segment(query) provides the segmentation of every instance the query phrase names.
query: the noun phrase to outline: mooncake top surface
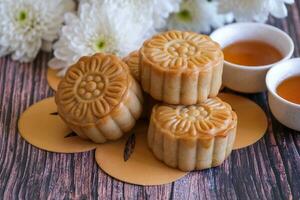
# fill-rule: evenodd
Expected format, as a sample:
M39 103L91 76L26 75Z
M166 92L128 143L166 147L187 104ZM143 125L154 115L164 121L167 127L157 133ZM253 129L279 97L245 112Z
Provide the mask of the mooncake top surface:
M158 68L164 71L200 71L210 67L215 66L217 62L223 61L224 57L221 49L219 45L215 42L208 36L192 32L174 31L169 31L158 34L154 36L150 39L144 42L143 46L140 51L142 56L143 60L149 63L154 67Z
M130 81L128 69L126 64L114 55L102 54L99 53L89 57L82 57L77 63L70 67L65 76L59 85L56 97L56 102L58 106L58 113L63 116L64 119L72 123L88 124L97 122L101 118L107 115L116 107L117 107L122 100L124 95L126 95Z
M230 105L215 97L216 98L211 98L200 104L187 106L179 105L156 105L153 110L152 116L155 123L164 131L176 136L192 137L205 136L214 136L221 135L226 136L228 130L232 128L236 123L236 114L232 110Z

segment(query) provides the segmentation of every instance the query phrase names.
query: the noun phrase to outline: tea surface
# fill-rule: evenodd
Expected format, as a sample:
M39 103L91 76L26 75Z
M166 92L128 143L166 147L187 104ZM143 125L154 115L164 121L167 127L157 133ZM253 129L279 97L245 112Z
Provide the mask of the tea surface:
M277 91L278 95L287 100L294 103L299 104L300 104L300 76L294 76L289 78L288 78L281 82L277 88Z
M250 66L258 66L267 65L280 61L283 57L279 50L274 47L271 45L261 41L251 40L244 40L242 41L238 41L234 43L229 45L223 49L224 55L225 60L232 63L241 65Z

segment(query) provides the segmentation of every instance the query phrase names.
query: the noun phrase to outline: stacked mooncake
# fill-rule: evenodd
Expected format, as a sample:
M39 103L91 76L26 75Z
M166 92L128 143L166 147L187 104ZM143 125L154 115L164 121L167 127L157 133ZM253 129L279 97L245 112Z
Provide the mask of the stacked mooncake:
M112 55L98 54L91 57L83 57L74 65L70 68L59 86L56 98L59 114L70 127L80 136L84 138L89 138L98 143L117 139L130 130L141 115L143 98L143 91L158 103L152 108L148 133L148 144L157 159L162 161L169 166L185 171L198 170L213 167L221 164L231 152L235 138L237 122L237 117L231 106L216 97L221 86L223 65L223 54L220 46L207 36L191 32L169 31L154 36L145 42L139 51L135 51L122 60ZM142 87L141 90L138 81Z
M163 161L167 165L186 171L198 169L203 169L215 166L220 165L230 153L235 139L237 121L237 117L228 104L216 97L222 84L223 54L219 45L211 40L208 36L190 32L170 31L155 36L144 42L143 46L140 50L140 64L141 68L140 77L142 88L155 99L162 101L160 105L153 106L148 133L148 143L154 154L158 159Z

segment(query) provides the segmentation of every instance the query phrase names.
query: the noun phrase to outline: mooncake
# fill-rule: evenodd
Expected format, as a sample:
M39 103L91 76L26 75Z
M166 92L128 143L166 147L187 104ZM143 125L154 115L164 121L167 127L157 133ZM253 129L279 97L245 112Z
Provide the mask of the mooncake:
M121 60L114 55L102 54L96 54L90 57L82 57L77 63L70 67L65 76L60 83L55 98L59 115L73 131L83 138L88 138L97 143L102 143L108 140L115 140L121 137L126 132L130 131L135 124L136 120L140 117L142 110L142 93L140 87L128 71L127 65Z
M203 102L208 98L217 96L221 85L222 79L223 64L224 58L221 48L217 43L213 41L207 36L191 32L173 31L168 31L154 36L145 42L140 50L141 78L142 89L156 99L171 104L177 104L190 105Z
M129 54L129 55L124 58L123 57L123 61L127 64L131 74L139 83L140 79L140 71L139 56L139 52L137 51L133 51L133 52Z
M153 152L156 158L162 161L170 167L177 168L183 171L199 170L217 166L221 164L229 155L231 153L236 133L237 121L237 117L230 105L216 97L214 98L210 98L204 102L196 105L169 105L165 104L157 105L153 108L151 116L147 139L149 147Z
M139 82L140 82L140 70L139 57L139 53L138 51L134 51L124 58L123 59L123 60L128 66L130 72L133 77ZM160 102L154 99L148 94L144 92L142 92L144 98L143 111L141 118L148 119L150 119L151 113L153 106Z

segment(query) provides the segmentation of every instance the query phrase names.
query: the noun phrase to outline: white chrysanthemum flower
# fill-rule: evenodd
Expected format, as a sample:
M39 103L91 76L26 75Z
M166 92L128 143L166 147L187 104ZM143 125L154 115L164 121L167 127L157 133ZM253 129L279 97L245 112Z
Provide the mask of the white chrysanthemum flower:
M153 13L154 27L157 29L161 29L165 27L167 20L170 14L174 12L178 12L180 4L182 0L149 0L153 2Z
M75 3L71 0L53 0L49 1L41 0L21 0L17 1L7 0L1 0L0 3L0 56L12 54L12 59L24 62L28 62L35 58L40 49L49 50L51 49L51 44L58 36L59 30L63 22L63 16L65 12L75 10Z
M167 20L170 14L171 13L176 12L179 10L179 6L182 0L80 0L80 3L98 3L96 4L103 3L112 3L112 2L117 5L121 8L125 5L131 7L133 12L138 11L139 15L150 16L149 20L153 20L153 27L156 29L161 29L165 27L166 23Z
M218 9L218 2L213 1L201 0L183 0L180 6L179 11L170 15L167 25L168 29L174 29L190 31L199 32L210 32L211 28L215 28L219 27L223 25L227 22L231 22L233 18L231 14L218 14L217 7Z
M282 18L286 17L288 12L285 3L290 4L294 3L294 0L220 0L219 5L219 12L222 13L233 13L236 20L239 21L251 21L264 22L268 19L268 15L270 14L278 18Z
M126 6L122 7L115 3L104 2L106 3L81 3L77 16L73 14L66 14L65 19L66 26L63 26L60 39L54 44L54 53L55 57L48 62L49 67L56 69L60 69L59 76L63 76L70 65L71 65L78 61L80 57L87 55L91 55L97 52L113 53L121 57L125 56L130 52L139 48L146 37L152 32L151 28L153 24L143 14L131 9L128 9Z

